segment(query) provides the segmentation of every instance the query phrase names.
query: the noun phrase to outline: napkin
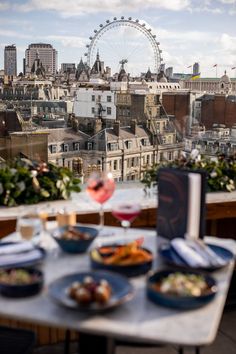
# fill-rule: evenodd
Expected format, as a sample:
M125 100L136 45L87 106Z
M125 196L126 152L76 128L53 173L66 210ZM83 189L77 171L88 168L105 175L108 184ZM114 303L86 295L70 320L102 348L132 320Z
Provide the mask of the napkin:
M0 242L0 256L3 255L11 254L15 254L32 251L34 249L33 245L29 242L17 242L19 243L14 243L3 245L2 246Z
M208 260L191 247L190 246L186 240L181 238L176 238L171 241L171 246L178 255L185 261L187 265L194 268L201 267L199 268L209 267L210 264Z
M9 254L1 255L0 258L0 267L6 267L14 266L21 263L30 262L36 262L42 258L42 254L40 250L38 249L34 249L32 250L27 252L15 254Z

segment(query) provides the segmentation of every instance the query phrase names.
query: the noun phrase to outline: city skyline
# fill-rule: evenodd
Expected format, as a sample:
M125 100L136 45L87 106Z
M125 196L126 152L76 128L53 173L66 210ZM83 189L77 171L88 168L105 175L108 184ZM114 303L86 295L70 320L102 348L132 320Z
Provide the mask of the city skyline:
M235 77L235 72L230 69L236 66L236 31L235 27L236 11L236 0L171 0L167 1L159 0L149 0L144 3L139 0L121 1L123 0L105 1L100 4L93 0L84 2L68 0L47 1L43 0L17 0L9 1L5 0L0 2L0 69L4 68L4 47L13 43L17 46L18 72L23 71L22 62L25 52L29 44L38 42L49 43L58 51L58 69L61 63L78 63L81 57L85 60L86 45L89 41L89 37L94 34L94 29L98 29L100 24L105 23L107 19L123 16L137 18L142 22L148 24L160 45L165 66L174 66L174 72L181 72L190 73L191 69L189 66L199 61L202 76L215 77L216 69L213 65L217 64L218 78L226 69L230 77ZM140 61L144 64L143 71L147 70L148 61L144 58ZM137 44L137 38L133 35L130 44ZM109 61L105 54L101 59L105 61ZM113 66L118 65L117 59Z

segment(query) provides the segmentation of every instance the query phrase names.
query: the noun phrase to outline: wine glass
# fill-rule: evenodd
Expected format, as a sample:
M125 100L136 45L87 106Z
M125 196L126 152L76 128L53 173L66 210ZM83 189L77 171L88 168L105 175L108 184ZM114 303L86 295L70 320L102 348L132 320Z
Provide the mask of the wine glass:
M92 173L88 180L86 190L87 192L93 200L100 204L100 208L99 212L100 220L99 228L101 231L104 225L104 213L103 204L113 195L115 188L115 183L111 173L109 172L95 172L93 173Z
M127 235L127 231L130 227L131 224L140 213L141 212L141 208L140 204L136 203L133 203L125 202L123 203L117 204L117 205L113 207L112 214L113 216L121 222L121 226L123 227L125 237Z

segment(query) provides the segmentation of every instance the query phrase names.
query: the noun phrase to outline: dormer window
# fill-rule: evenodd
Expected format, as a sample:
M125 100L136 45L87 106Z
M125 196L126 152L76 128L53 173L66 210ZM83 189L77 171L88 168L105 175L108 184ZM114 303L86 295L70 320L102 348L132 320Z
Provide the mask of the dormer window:
M74 150L74 151L78 151L79 149L79 142L73 144Z

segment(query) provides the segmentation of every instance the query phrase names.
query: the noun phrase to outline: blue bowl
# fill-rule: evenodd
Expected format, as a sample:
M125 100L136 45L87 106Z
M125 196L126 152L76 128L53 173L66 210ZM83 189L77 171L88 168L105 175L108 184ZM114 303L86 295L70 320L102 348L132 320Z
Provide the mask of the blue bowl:
M58 244L63 251L67 253L73 253L73 254L86 252L88 248L94 240L98 234L98 230L95 228L83 226L76 225L72 226L66 226L60 227L52 231L52 236L54 239ZM73 229L80 232L85 233L89 235L89 237L85 239L76 239L78 240L62 238L61 236L63 235L68 228Z
M127 265L116 265L112 264L108 265L99 260L97 260L93 255L94 251L95 250L91 251L90 256L91 268L95 270L102 270L114 272L119 273L128 277L133 277L142 275L147 273L152 267L153 260L151 258L151 260L139 263ZM108 247L118 247L121 245L105 245ZM145 248L141 248L146 251L151 255L152 255L151 251ZM95 251L99 252L99 248Z
M19 269L25 271L30 274L30 275L35 276L35 280L28 284L8 284L0 282L0 293L2 296L14 298L19 298L31 296L38 294L42 289L44 280L43 278L43 274L40 270L33 268L10 268L3 271L9 273L10 271Z
M158 305L169 307L177 309L192 309L200 307L205 305L213 299L216 294L217 290L216 282L211 276L207 275L203 275L202 273L194 271L186 271L182 270L179 272L186 274L195 274L203 276L208 286L208 290L204 295L198 296L181 296L163 293L155 288L153 287L154 283L158 283L164 278L168 276L169 274L178 272L175 270L164 270L155 273L150 276L147 281L147 296L150 300Z

